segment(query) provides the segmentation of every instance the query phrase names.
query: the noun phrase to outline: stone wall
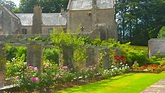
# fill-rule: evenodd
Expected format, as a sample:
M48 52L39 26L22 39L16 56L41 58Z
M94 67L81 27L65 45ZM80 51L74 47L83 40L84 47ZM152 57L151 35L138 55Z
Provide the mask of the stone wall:
M106 32L107 38L115 38L113 39L117 40L117 25L114 18L114 9L94 9L90 10L70 10L68 13L68 20L67 27L73 31L74 32L76 32L76 30L80 24L83 28L83 32L81 33L93 33L95 38L95 36L101 36L97 34L100 34L96 32L96 33L94 32L96 28L96 25L99 24L106 24L107 34Z
M90 10L82 10L84 11L80 10L82 11L69 11L68 15L69 19L68 17L68 24L67 22L68 26L69 30L70 29L75 33L77 28L78 28L79 25L82 25L84 27L84 31L82 32L90 32L95 29L92 29L92 16L91 18L92 15Z
M165 57L165 38L156 38L154 39L150 39L148 42L148 47L149 57L151 57L155 55L155 56L160 57Z

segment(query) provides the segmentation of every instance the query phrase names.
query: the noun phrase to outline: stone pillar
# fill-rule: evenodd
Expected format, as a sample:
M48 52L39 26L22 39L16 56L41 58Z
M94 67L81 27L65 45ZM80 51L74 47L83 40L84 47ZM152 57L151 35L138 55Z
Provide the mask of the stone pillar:
M43 59L43 51L41 42L36 42L34 41L30 43L27 47L27 63L30 67L31 66L37 67L40 72L42 72L43 68L43 61L42 63Z
M32 32L30 33L35 34L42 34L42 10L40 6L41 5L35 5L34 8L33 23L32 26Z
M91 9L92 15L92 26L94 30L95 28L96 23L97 25L97 12L96 14L97 10L97 4L96 0L92 0L92 11Z
M89 46L86 50L86 57L87 55L86 63L86 67L97 65L99 56L99 51L95 48L97 47Z
M103 52L102 60L102 64L104 69L110 69L111 62L110 59L110 49L109 48L105 48L101 51Z
M63 64L64 66L68 66L70 68L74 67L74 50L72 46L65 46L61 48L63 49L62 50L64 62Z
M5 77L6 73L5 74L6 70L6 68L5 70L6 66L6 60L5 53L3 51L4 45L1 41L0 43L0 88L4 86L5 81Z
M164 49L165 45L165 39L163 38L153 38L149 40L148 43L148 47L149 57L151 58L153 56L161 57L165 57L165 47Z
M119 48L115 48L114 51L114 53L115 51L114 56L119 56L120 58L121 54L121 49Z

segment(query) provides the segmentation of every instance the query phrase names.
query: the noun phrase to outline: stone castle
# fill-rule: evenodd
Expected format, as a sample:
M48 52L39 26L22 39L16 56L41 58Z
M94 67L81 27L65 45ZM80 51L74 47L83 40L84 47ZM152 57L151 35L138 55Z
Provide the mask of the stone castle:
M62 27L64 30L69 29L74 33L76 33L77 28L80 27L80 33L84 35L88 35L92 38L98 38L98 37L104 40L109 38L113 38L117 40L117 26L115 21L114 10L114 0L69 0L67 11L61 11L61 13L42 13L42 11L39 5L35 5L34 8L34 14L32 13L14 13L10 11L6 8L4 6L0 5L0 34L50 34L53 30L55 28L59 31ZM34 29L36 28L32 26L35 24L36 25L41 25L42 29ZM34 20L38 20L36 22L32 21ZM39 30L38 33L34 31Z

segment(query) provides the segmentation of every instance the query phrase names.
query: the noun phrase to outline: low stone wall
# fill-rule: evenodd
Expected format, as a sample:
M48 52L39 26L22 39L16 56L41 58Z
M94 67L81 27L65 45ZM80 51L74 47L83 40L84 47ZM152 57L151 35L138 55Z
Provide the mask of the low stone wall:
M165 57L165 38L152 38L154 39L150 39L148 42L148 47L149 57L155 56L160 57Z

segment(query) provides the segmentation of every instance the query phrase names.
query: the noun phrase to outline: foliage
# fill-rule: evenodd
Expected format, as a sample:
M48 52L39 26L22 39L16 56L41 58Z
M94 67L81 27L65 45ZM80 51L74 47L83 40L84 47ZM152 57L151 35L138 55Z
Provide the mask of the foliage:
M78 57L77 58L74 54L75 51L82 50L84 47L85 41L84 43L84 38L79 36L75 34L73 34L69 31L66 32L66 34L63 30L59 32L55 29L54 33L53 33L49 36L51 36L51 39L55 47L56 48L60 50L63 54L63 56L62 54L64 61L63 59L64 65L68 66L70 67L68 68L73 67L73 61L80 61L78 60L83 59L83 54L82 53L84 52L77 53L79 52L75 52L79 55L80 54L81 56L82 58L80 58L80 56ZM75 57L73 57L74 55Z
M129 66L131 66L135 60L136 61L140 64L138 65L143 65L147 63L151 63L152 60L147 57L147 48L145 47L140 47L132 46L131 47L130 42L123 44L122 44L118 41L119 42L114 41L116 40L110 39L106 41L102 41L99 39L94 39L96 40L91 40L89 44L99 46L105 46L111 48L109 49L113 49L113 51L111 51L111 54L115 56L119 56L117 55L115 55L115 49L119 49L120 53L121 51L121 56L124 56L125 58L125 62L129 64Z
M163 71L164 69L163 65L155 64L149 64L151 65L146 64L146 65L138 67L137 70L138 71L145 72L146 70L146 72L159 73Z
M120 0L115 0L115 10L116 18L118 26L118 36L119 40L123 43L127 42L131 42L131 44L140 45L147 45L149 39L157 37L159 31L162 26L164 26L165 22L165 17L164 19L165 11L163 11L163 6L164 8L165 4L163 0L124 0L126 1Z
M10 61L14 58L21 57L22 55L23 61L26 61L26 47L20 47L16 46L18 47L14 46L10 46L9 44L6 44L4 50L6 53L6 58L9 62Z
M11 11L12 10L16 8L16 4L12 1L4 0L0 0L0 4L1 4Z
M20 0L20 12L28 13L32 13L33 11L33 9L34 5L39 4L41 5L42 9L43 12L46 13L51 13L49 12L54 13L56 12L57 13L61 12L61 9L66 9L68 2L68 0Z
M24 60L24 55L20 56L22 57L13 58L10 62L9 60L6 64L6 69L7 69L6 73L6 77L9 77L7 78L15 76L19 73L16 72L19 72L21 67L25 65L26 63L22 60Z
M78 67L72 68L67 67L69 66L62 66L60 63L59 67L57 64L53 64L49 61L44 61L44 65L43 72L41 73L39 73L37 67L29 66L28 66L26 62L23 62L21 57L19 58L13 59L12 61L7 63L7 77L15 77L15 83L18 84L21 90L21 91L28 92L38 91L42 92L47 91L53 86L58 85L62 83L70 82L75 80L84 79L95 79L96 76L100 74L98 73L103 73L102 70L98 69L100 68L96 66L91 66L83 68L76 68ZM112 76L126 72L126 68L127 69L125 66L121 65L122 66L117 66L114 68L112 67L111 71L113 72ZM103 78L105 74L102 74Z
M158 38L162 38L165 37L165 26L163 26L160 30L158 36Z
M59 50L55 49L51 48L53 49L45 49L44 52L44 60L48 60L54 63L58 64L59 62Z

